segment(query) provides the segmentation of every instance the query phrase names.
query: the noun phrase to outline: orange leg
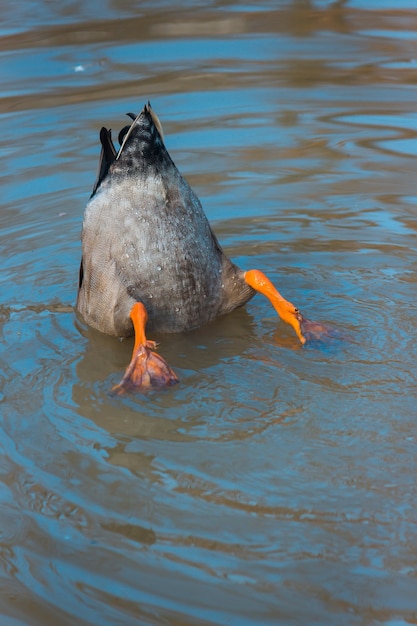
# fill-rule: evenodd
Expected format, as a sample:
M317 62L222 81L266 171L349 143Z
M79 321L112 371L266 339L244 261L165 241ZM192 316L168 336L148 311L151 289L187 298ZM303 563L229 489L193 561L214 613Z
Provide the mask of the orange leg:
M245 282L254 289L268 298L274 307L281 319L292 326L302 344L306 343L306 339L302 331L302 326L304 319L298 309L290 302L284 299L271 282L260 270L250 270L245 273Z
M120 383L116 385L112 388L112 393L120 395L127 391L146 391L150 389L161 388L175 384L178 382L177 376L162 357L151 350L156 348L155 342L146 340L145 329L148 317L145 306L141 303L137 301L133 306L130 312L130 317L133 323L135 335L135 342L131 361L127 368L124 376Z

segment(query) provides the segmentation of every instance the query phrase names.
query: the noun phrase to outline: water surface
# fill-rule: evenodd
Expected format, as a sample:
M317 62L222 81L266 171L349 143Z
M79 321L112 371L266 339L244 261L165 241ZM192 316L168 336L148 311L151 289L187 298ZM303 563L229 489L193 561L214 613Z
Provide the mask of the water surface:
M416 322L417 9L411 0L320 2L152 2L7 2L0 17L2 93L0 99L1 194L0 387L0 609L2 626L171 624L399 625L417 623L416 422L415 328ZM99 150L98 131L103 124L118 132L128 111L137 112L149 99L161 119L172 158L198 193L214 229L228 254L244 269L259 268L309 317L332 324L345 337L301 346L261 295L233 314L189 334L157 337L161 352L179 375L182 383L165 393L112 398L107 391L119 380L130 356L132 341L119 342L87 328L74 312L80 252L79 237L84 207L94 183Z

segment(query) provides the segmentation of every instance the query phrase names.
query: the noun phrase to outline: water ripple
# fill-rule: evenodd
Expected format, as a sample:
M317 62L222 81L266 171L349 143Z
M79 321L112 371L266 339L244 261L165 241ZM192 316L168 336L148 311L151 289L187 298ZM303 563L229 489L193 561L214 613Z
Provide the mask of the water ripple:
M415 326L416 223L415 163L416 154L415 63L410 47L416 14L410 3L329 3L187 4L173 8L164 1L134 5L120 0L115 3L5 3L0 22L4 81L0 103L2 288L0 292L0 512L0 566L2 623L18 626L148 624L325 624L410 623L415 619L415 441ZM307 318L328 323L336 332L303 347L260 295L244 308L199 330L175 336L155 336L161 353L179 374L180 384L166 392L113 398L109 393L129 361L133 344L89 330L74 312L80 254L79 237L84 206L91 192L99 150L98 131L102 124L118 130L127 110L138 110L149 98L161 117L171 156L198 192L219 240L242 269L261 268Z

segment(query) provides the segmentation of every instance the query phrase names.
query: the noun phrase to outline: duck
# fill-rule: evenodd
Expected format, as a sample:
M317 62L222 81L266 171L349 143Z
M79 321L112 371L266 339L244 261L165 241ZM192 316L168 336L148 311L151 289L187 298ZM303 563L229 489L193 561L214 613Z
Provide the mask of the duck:
M160 120L148 102L138 115L128 114L132 121L119 132L120 149L116 151L110 130L102 126L100 132L101 149L97 177L84 213L81 237L82 248L76 308L86 324L101 332L121 338L135 336L132 357L120 382L111 389L114 394L169 387L179 382L176 373L156 350L156 344L146 333L180 333L197 328L244 305L258 292L267 297L280 318L292 327L301 344L305 344L310 330L317 324L306 319L295 305L285 299L262 271L256 269L242 270L225 253L211 227L198 197L174 163L166 147Z

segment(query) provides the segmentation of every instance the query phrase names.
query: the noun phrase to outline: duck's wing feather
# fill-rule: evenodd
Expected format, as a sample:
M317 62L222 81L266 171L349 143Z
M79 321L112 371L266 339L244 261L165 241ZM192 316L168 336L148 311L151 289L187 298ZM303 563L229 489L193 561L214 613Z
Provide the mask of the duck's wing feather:
M111 134L111 130L104 127L102 127L100 131L100 141L102 146L100 156L97 176L91 197L95 194L100 185L107 175L110 167L116 159L117 153L112 141Z

